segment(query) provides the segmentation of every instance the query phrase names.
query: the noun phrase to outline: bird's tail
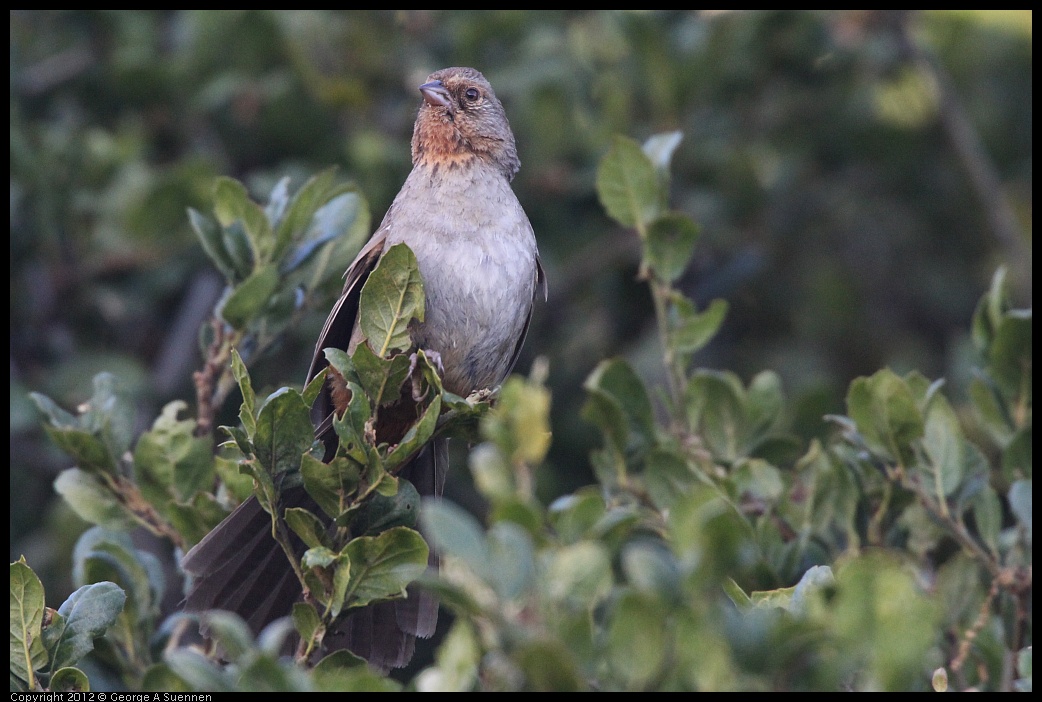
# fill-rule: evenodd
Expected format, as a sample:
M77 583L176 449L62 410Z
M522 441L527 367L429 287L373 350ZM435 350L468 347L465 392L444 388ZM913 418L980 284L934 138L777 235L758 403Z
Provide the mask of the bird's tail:
M273 620L290 614L293 604L301 600L301 587L282 549L272 536L271 518L253 497L236 509L184 556L181 568L193 577L186 596L185 609L189 611L220 609L237 612L256 633ZM433 635L437 623L438 601L429 593L410 586L407 599L374 604L357 610L327 633L323 643L325 651L346 648L367 659L372 666L385 671L406 666L414 654L416 637L427 638ZM412 482L421 496L442 496L448 464L447 439L437 439L426 446L398 475ZM283 491L281 508L303 507L319 514L318 507L302 487ZM301 557L306 547L294 534L292 538L296 557ZM431 551L429 567L437 569L437 556Z

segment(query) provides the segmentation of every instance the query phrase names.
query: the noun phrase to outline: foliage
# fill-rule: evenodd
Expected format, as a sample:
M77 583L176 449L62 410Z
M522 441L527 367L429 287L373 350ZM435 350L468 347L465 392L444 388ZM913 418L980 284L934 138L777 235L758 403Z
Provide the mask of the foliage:
M1018 657L1017 688L1030 688L1031 559L1031 310L1012 308L1001 268L971 321L981 364L971 392L973 415L958 416L942 382L886 369L850 383L846 415L829 417L836 431L807 445L785 431L783 386L775 372L760 372L746 385L733 373L693 368L693 354L716 334L726 309L720 302L701 309L673 285L695 250L699 228L666 204L670 158L681 137L673 132L640 144L619 136L598 170L598 192L607 211L636 232L642 251L641 276L652 290L667 380L663 395L654 396L625 359L603 360L588 377L583 415L604 437L590 458L598 483L543 505L533 480L548 453L550 401L542 365L527 379L509 378L491 409L485 392L464 400L442 390L436 366L401 333L425 305L416 260L404 244L389 251L363 288L360 313L367 340L351 354L329 349L327 359L352 392L350 408L334 423L341 449L327 466L307 412L326 373L301 390L281 388L259 402L243 359L233 351L230 368L242 395L238 426L226 426L222 457L247 475L308 597L256 639L236 616L215 611L201 617L226 665L184 646L175 621L157 620L155 568L123 535L94 528L77 545L77 574L88 583L112 577L129 601L118 622L95 614L93 634L106 630L110 659L135 689L393 689L355 657L339 652L310 667L327 627L350 608L399 595L417 577L457 616L431 664L409 683L421 690L925 689L1010 687L1004 661ZM137 444L130 473L125 408L110 376L100 376L94 398L74 417L40 394L54 440L78 460L56 485L80 516L112 529L141 524L183 545L216 497L208 451L197 449L191 425L169 407ZM416 492L394 471L438 433L469 431L478 421L481 429L469 462L474 484L488 503L488 526L447 500L423 504L421 524L443 560L440 576L424 575L429 548L415 530ZM12 678L31 688L46 666L37 643L43 589L22 562L19 636L12 630ZM404 389L420 404L414 426L397 445L376 444L374 417ZM325 513L279 508L279 492L302 484ZM91 649L86 644L52 647L48 660L72 663ZM300 638L293 659L278 657L293 629ZM170 635L160 660L143 637ZM292 553L290 530L309 547L300 560ZM252 304L247 329L264 307Z
M408 167L408 133L423 76L442 65L476 64L489 76L507 107L525 165L514 185L537 230L553 298L538 309L519 369L546 352L550 366L502 387L495 408L442 394L437 412L474 439L469 475L454 475L449 489L466 510L426 508L428 528L448 555L436 588L458 615L426 672L398 676L407 687L592 689L1031 689L1031 312L1031 42L1030 15L1004 12L380 11L337 12L29 11L11 14L12 559L24 552L52 597L92 583L116 582L128 604L77 667L100 689L222 689L240 686L242 669L264 689L383 689L397 685L340 656L309 672L278 656L287 624L257 637L218 614L208 629L235 661L222 668L186 643L197 623L167 616L182 596L170 552L187 548L267 477L303 481L327 515L340 514L365 492L357 465L387 472L404 454L355 442L364 411L336 428L347 447L330 474L311 454L300 409L310 390L278 387L303 373L322 308L371 224L362 191L383 212ZM330 358L361 388L371 413L410 363L373 358ZM12 684L76 688L86 677L51 669L46 645L12 661ZM292 513L285 527L315 540L315 571L333 575L350 560L346 542L323 544L308 514ZM308 639L332 609L296 611L294 627ZM28 585L22 640L32 639L39 595ZM233 440L213 450L218 424L229 425ZM419 356L420 383L438 382ZM47 502L52 478L64 507ZM141 527L160 541L143 547Z

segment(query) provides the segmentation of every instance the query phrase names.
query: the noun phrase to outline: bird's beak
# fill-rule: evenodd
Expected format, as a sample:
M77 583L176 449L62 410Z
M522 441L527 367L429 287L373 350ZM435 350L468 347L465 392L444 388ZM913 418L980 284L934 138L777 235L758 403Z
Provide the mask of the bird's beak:
M440 80L433 80L418 87L423 96L425 102L433 107L439 107L452 108L452 102L448 91Z

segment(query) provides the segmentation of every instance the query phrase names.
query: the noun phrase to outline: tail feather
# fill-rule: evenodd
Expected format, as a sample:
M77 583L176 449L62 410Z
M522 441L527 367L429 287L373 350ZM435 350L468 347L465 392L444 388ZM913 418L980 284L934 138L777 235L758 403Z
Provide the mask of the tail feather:
M190 611L221 609L237 612L257 632L273 620L290 614L294 603L301 600L301 589L282 549L271 535L271 518L253 497L241 505L183 557L182 568L193 577L184 607ZM372 666L384 670L406 666L414 654L416 637L427 638L435 633L439 604L432 594L409 586L406 599L374 604L357 610L326 635L322 648L328 650L346 648L367 659ZM430 444L398 474L414 484L421 496L442 496L447 472L447 439L437 439ZM319 513L317 506L303 488L294 488L283 492L281 508L304 507ZM293 534L294 554L301 558L306 546ZM437 569L439 560L432 550L428 562L430 568Z

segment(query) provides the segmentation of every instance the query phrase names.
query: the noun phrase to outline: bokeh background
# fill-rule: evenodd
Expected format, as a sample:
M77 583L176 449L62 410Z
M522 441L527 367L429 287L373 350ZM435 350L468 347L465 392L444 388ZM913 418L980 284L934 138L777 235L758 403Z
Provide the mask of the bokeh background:
M721 335L698 358L699 365L736 371L745 381L761 369L775 369L784 380L792 430L806 439L827 431L822 414L841 411L849 380L887 366L946 378L957 399L969 372L968 328L973 308L997 266L1008 265L1018 305L1031 303L1032 15L1024 11L839 12L549 11L11 11L11 343L11 559L25 554L57 602L68 592L69 549L84 526L54 497L51 481L69 462L48 440L26 392L43 391L70 409L89 396L91 377L102 369L117 373L136 398L142 430L171 398L192 399L191 371L199 365L198 329L223 287L188 226L186 207L209 211L212 179L219 174L241 178L259 200L286 174L297 184L330 164L361 188L377 224L410 168L408 139L426 74L452 64L483 70L506 106L523 163L514 187L536 230L550 285L549 304L539 305L518 372L527 372L537 354L549 359L554 444L539 487L546 499L591 481L587 457L597 433L580 418L583 380L601 358L624 354L651 383L661 371L649 293L636 278L639 250L633 235L608 220L594 194L595 169L615 133L642 140L661 131L684 133L673 162L672 205L701 223L699 253L680 285L702 305L719 296L731 304ZM269 390L302 380L326 309L319 309L254 368L254 385ZM468 504L464 469L453 497ZM233 423L237 399L232 397L219 420Z

